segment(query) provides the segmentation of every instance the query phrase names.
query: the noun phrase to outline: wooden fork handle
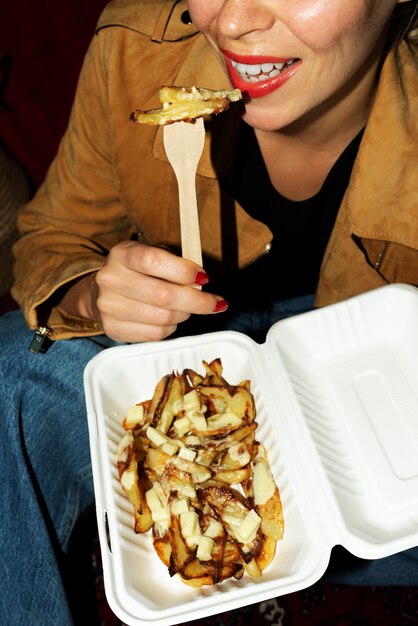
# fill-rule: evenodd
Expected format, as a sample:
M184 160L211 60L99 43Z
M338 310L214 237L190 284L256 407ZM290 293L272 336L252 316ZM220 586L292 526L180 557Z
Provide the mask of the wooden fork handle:
M182 254L183 258L190 260L202 266L202 258L198 212L196 193L195 180L189 175L178 175L179 203L179 207L181 231L181 238Z

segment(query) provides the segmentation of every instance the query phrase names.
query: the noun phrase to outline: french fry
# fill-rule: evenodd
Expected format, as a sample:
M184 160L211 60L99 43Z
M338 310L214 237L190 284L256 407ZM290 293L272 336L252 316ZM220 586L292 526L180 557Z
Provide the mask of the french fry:
M185 388L184 381L179 377L173 377L168 383L166 390L168 393L166 402L160 414L160 418L156 426L157 429L164 433L168 432L175 414L176 408L181 402L185 392Z
M255 419L255 409L254 400L251 393L243 387L237 386L207 386L202 383L199 387L199 393L207 398L210 405L216 413L223 414L227 410L235 414L246 424L250 424Z
M203 88L191 87L162 86L159 92L159 100L162 105L161 107L145 111L137 109L131 113L130 120L141 124L156 125L161 125L170 124L179 121L194 122L196 118L211 115L216 115L229 108L230 102L235 102L242 98L241 92L237 89L230 91L225 90L217 91Z
M251 470L249 466L245 467L247 468L243 468L232 470L223 470L218 472L214 474L214 479L222 483L225 483L231 485L236 485L240 483L245 480L249 479L251 475Z
M168 533L161 536L155 534L154 530L153 537L153 545L156 552L160 559L168 569L170 565L171 554L172 550L170 540Z
M120 479L122 487L132 505L134 510L135 522L134 529L136 533L142 533L146 532L152 527L153 521L151 513L146 501L145 494L148 486L148 482L142 468L138 468L138 464L135 456L132 456L129 466L122 474Z
M258 565L258 564L255 558L252 558L248 563L244 562L244 568L248 574L251 578L260 578L262 574L262 572Z
M168 395L170 387L170 384L173 378L173 374L170 374L163 377L158 383L152 398L149 408L148 412L149 422L157 424L161 416L162 411L165 405Z
M147 504L145 494L149 486L148 481L142 468L138 468L138 463L132 435L127 434L122 440L118 450L119 457L118 470L121 485L123 490L127 496L133 507L135 519L134 529L136 533L143 533L148 531L152 526L153 522L150 509Z
M276 540L272 537L268 537L264 536L261 548L258 554L255 558L255 560L260 570L262 571L267 568L273 559L275 555L276 547Z
M204 362L204 377L190 369L165 375L157 384L152 398L132 407L123 422L126 433L118 446L116 463L122 487L134 509L134 528L136 532L146 532L152 528L154 550L172 576L177 575L185 584L197 588L218 583L230 578L240 579L245 574L258 579L275 556L277 541L283 537L284 522L279 490L272 475L264 446L256 440L256 411L249 380L244 380L238 385L231 385L224 379L221 359Z
M241 557L238 546L235 542L229 540L225 543L223 562L221 573L220 580L225 580L232 577L238 579L242 578L244 573L244 569Z
M253 479L252 483L255 508L261 519L261 529L266 536L279 541L283 536L284 530L284 522L280 494L269 466L264 446L258 443L257 446L257 455L253 461Z
M194 560L195 556L194 551L188 547L181 531L180 522L180 517L175 514L171 516L171 522L169 532L169 536L171 547L169 571L170 576L182 572L185 567Z

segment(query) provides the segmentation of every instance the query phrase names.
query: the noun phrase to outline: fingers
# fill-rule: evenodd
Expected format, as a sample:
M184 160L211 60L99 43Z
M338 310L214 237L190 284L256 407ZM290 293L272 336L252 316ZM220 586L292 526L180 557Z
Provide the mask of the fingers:
M111 250L110 255L116 256L119 263L128 269L138 273L162 279L166 281L184 285L204 284L208 281L204 279L205 273L200 266L190 261L177 256L170 252L161 248L140 244L136 242L123 242Z
M95 308L103 329L107 335L119 341L136 342L161 340L173 333L179 324L189 318L191 314L205 315L225 311L228 304L219 296L195 289L193 285L207 283L207 277L200 267L191 261L187 261L164 250L147 246L133 242L125 242L112 249L104 267L96 273L97 294Z
M119 342L130 343L139 343L164 340L174 333L178 325L170 326L160 326L126 322L124 324L115 325L113 331L111 327L108 331L105 331L107 336Z
M109 314L122 315L121 308L128 306L127 300L130 300L129 307L124 314L127 320L137 319L138 314L142 315L149 310L142 305L146 305L162 310L182 312L190 314L209 314L214 312L219 298L213 294L196 290L189 286L185 286L172 283L142 274L135 273L129 269L119 274L119 281L114 287L108 280L108 276L100 272L97 276L97 281L99 288L98 306L100 310L106 310ZM138 303L142 304L138 311ZM114 299L117 294L120 299Z

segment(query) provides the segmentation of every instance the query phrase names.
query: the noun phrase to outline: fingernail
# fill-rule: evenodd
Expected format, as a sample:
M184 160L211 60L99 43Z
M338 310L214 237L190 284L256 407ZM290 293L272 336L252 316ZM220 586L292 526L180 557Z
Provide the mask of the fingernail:
M203 286L209 282L209 278L206 272L204 271L199 271L196 275L194 282L195 285Z
M228 306L229 306L227 301L222 299L218 301L217 302L213 310L214 313L218 313L227 310Z

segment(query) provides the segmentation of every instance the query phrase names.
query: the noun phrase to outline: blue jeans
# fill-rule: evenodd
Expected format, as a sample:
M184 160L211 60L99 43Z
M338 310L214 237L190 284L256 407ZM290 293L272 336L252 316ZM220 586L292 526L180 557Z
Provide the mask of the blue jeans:
M10 626L65 626L73 624L62 581L60 567L62 556L67 552L70 536L78 517L94 500L87 425L83 387L83 370L87 362L104 347L93 340L79 339L54 343L46 354L31 354L28 349L32 333L28 330L19 311L4 315L0 320L0 377L2 424L0 442L2 508L0 526L0 623Z
M270 327L277 321L303 313L310 311L314 308L314 295L307 295L284 300L276 301L267 309L257 310L259 309L240 311L226 320L226 326L228 329L247 334L251 336L256 340L263 342Z
M76 339L55 342L46 354L36 355L28 351L31 334L18 311L0 318L0 378L2 423L0 446L2 508L0 524L0 623L9 626L71 626L73 622L62 580L60 565L62 555L67 552L71 533L80 514L94 502L87 426L83 388L83 371L87 362L100 351L115 343L105 338ZM418 548L406 553L378 561L366 562L354 560L346 574L344 569L333 579L347 584L418 584Z

